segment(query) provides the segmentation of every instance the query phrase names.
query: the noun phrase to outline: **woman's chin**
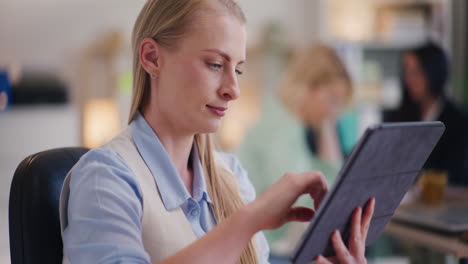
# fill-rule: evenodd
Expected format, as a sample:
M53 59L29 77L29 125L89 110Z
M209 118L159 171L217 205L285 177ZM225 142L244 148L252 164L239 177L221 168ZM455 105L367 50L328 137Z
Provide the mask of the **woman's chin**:
M198 133L208 134L211 133L216 133L218 130L220 126L220 120L216 120L208 123L202 127L201 126L198 130Z

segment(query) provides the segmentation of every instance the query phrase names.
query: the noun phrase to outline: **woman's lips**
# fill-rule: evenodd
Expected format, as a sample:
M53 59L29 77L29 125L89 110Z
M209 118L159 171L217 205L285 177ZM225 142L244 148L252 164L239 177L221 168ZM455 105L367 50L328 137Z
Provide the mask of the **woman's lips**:
M220 107L208 105L207 106L212 112L218 116L222 117L223 116L225 115L225 111L228 109L225 107Z

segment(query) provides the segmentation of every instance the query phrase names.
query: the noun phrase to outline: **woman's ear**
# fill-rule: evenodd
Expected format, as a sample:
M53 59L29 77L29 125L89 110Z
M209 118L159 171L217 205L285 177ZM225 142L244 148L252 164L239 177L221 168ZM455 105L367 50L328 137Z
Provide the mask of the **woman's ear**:
M140 45L139 52L139 56L140 62L145 71L153 78L153 76L158 76L160 71L161 63L160 57L161 53L160 47L156 41L150 38L145 38Z

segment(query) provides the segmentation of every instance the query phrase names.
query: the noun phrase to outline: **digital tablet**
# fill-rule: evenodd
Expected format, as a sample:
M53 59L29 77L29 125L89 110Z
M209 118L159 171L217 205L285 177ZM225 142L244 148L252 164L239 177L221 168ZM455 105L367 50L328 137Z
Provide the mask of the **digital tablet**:
M359 206L363 208L368 200L372 197L376 198L375 210L369 229L366 245L372 244L379 236L401 201L403 197L417 177L424 164L445 130L445 126L440 122L407 122L403 123L384 123L367 129L353 150L343 166L333 186L324 198L315 215L292 254L291 259L293 263L310 263L317 255L330 256L335 254L329 238L335 229L339 229L346 244L349 236L349 225L352 212Z

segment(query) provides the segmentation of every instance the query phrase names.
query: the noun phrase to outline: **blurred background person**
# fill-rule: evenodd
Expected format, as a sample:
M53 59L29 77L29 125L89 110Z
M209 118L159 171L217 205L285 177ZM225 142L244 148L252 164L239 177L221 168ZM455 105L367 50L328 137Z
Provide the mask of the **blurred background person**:
M335 51L331 48L323 44L315 43L298 52L292 59L284 75L277 94L266 95L263 102L262 118L248 130L247 135L237 152L259 195L278 179L275 176L288 170L295 171L319 170L323 172L329 184L333 182L345 155L350 151L350 147L346 147L346 133L338 120L350 100L352 93L352 86L349 74ZM300 228L290 228L286 235L286 228L267 232L266 235L277 254L286 254L292 249L306 225L302 224ZM284 239L285 235L289 238Z
M445 93L445 88L450 72L449 61L443 49L431 41L421 46L403 53L402 62L401 84L403 97L399 108L394 111L388 112L384 114L384 121L440 121L444 123L446 127L445 133L425 164L425 169L433 169L448 172L448 183L452 185L463 185L468 186L468 151L468 121L466 112L452 101Z
M291 64L286 74L285 79L279 90L279 96L282 103L297 119L301 121L305 128L305 135L307 146L310 152L322 161L333 166L340 164L347 152L342 141L341 132L338 125L338 119L350 98L352 93L351 79L343 64L335 51L329 47L322 44L317 44L311 46L296 57Z

